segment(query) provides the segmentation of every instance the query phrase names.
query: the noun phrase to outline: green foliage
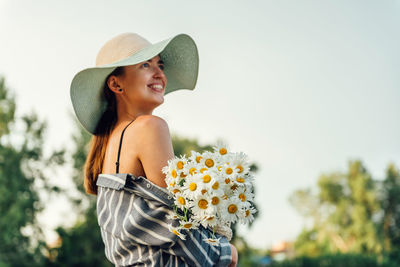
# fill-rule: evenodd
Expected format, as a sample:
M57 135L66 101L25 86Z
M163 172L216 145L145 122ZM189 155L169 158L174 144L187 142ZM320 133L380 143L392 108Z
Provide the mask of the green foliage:
M50 254L53 261L47 266L60 266L77 267L81 266L94 267L109 267L113 266L105 257L103 241L102 241L97 221L95 205L91 205L84 213L84 219L80 220L72 227L68 229L60 227L56 229L62 243L60 247L53 248L50 250Z
M318 255L322 253L350 252L359 253L379 253L383 250L379 240L377 225L373 218L379 214L379 201L375 185L370 175L363 166L360 161L354 161L349 163L347 174L335 173L320 176L318 180L318 190L317 194L312 194L310 190L298 190L291 196L290 200L293 205L298 208L303 215L312 219L314 224L312 230L302 232L295 244L297 254L314 255ZM305 205L301 207L298 205Z
M96 197L91 195L86 194L83 185L83 168L88 151L88 146L91 136L79 123L75 119L76 129L72 137L74 143L74 147L70 155L73 169L72 172L72 179L76 187L78 195L68 196L74 205L74 211L78 216L78 220L73 226L68 228L60 227L56 229L60 239L60 245L49 249L50 259L48 266L101 266L113 266L105 257L104 246L101 236L100 230L97 222L96 207Z
M382 181L374 180L364 167L358 160L349 162L347 173L338 173L324 174L319 177L317 184L317 192L313 193L311 189L297 190L288 198L292 204L303 216L312 221L312 229L304 229L297 238L295 242L295 251L298 256L304 255L314 257L321 255L333 253L367 253L371 255L377 255L381 258L385 256L391 261L400 263L400 210L400 174L393 164L389 164L386 173L386 178Z
M394 247L400 250L400 173L393 164L389 164L386 173L386 177L381 186L380 196L381 202L381 207L383 211L383 217L381 223L381 234L383 237L384 251L390 252L392 249ZM400 256L398 256L399 260L400 263Z
M377 257L373 255L363 254L354 254L349 253L345 254L331 254L323 255L316 257L310 257L304 256L291 260L287 260L280 262L273 262L269 267L335 267L339 266L352 267L393 267L398 266L395 262L391 262L388 260L381 261L380 263Z
M42 200L39 196L39 192L59 192L59 188L52 186L43 171L64 163L64 150L54 152L47 158L43 152L45 123L40 121L35 113L19 118L15 117L15 98L9 95L9 91L5 86L4 78L0 78L0 85L0 185L0 233L0 266L43 266L46 259L42 252L46 249L42 232L35 216L42 210L44 205Z
M199 145L197 140L193 139L185 138L179 136L175 134L171 134L171 137L174 151L174 155L178 157L182 155L190 156L190 151L193 150L201 153L207 150L212 152L212 145L207 145L203 146Z

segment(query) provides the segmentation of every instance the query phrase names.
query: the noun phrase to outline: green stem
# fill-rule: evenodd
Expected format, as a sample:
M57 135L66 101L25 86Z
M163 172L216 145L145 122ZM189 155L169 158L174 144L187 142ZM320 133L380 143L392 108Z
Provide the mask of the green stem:
M187 210L185 207L184 209L185 221L188 221L187 216Z

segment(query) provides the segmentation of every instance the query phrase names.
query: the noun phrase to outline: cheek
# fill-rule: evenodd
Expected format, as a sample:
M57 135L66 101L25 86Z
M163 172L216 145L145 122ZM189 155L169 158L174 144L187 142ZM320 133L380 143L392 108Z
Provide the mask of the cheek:
M135 76L130 76L128 81L128 85L127 87L132 91L142 90L147 88L147 81L144 76L145 75L133 75Z

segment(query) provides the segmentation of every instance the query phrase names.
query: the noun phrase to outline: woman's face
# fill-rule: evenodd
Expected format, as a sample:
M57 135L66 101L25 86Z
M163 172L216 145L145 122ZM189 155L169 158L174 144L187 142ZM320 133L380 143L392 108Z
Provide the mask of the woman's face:
M163 71L164 67L164 63L158 55L149 60L135 65L125 66L123 75L118 78L118 85L122 88L124 97L128 105L131 103L137 107L140 107L144 109L153 109L164 102L164 95L167 79Z

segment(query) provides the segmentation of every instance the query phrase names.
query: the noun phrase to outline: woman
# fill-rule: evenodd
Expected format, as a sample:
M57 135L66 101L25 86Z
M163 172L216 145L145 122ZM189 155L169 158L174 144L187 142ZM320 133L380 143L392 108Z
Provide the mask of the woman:
M166 189L165 176L161 170L174 155L168 125L162 118L152 115L153 110L164 102L164 95L173 91L181 89L193 90L197 81L198 67L198 57L196 45L188 35L181 34L155 44L134 33L125 33L117 36L107 42L99 51L96 61L96 67L83 70L74 77L71 86L71 98L76 115L84 127L93 135L90 148L86 162L84 183L87 193L97 195L97 215L107 259L117 266L132 266L136 265L157 266L237 266L237 249L227 241L226 237L217 235L220 239L220 245L213 246L202 240L211 237L212 233L207 229L201 228L188 231L184 241L168 229L168 223L178 224L172 218L172 200Z

